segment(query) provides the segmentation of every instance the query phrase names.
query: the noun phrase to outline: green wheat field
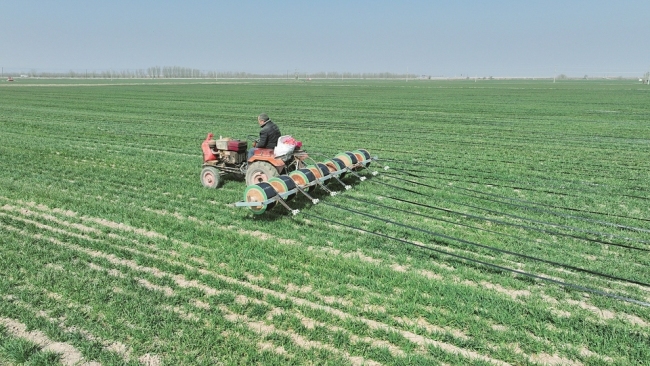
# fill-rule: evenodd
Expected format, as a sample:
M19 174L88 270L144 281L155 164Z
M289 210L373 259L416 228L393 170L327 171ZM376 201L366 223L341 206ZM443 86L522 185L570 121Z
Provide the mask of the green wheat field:
M630 80L455 80L451 81L411 80L54 80L20 79L0 84L0 365L419 365L650 365L650 87ZM342 152L365 148L379 159L359 173L365 182L349 174L343 180L354 188L346 191L338 182L327 183L338 195L315 191L319 204L299 196L289 204L301 212L294 217L279 205L261 216L236 206L246 187L245 181L228 176L219 189L204 189L199 178L202 165L201 144L208 133L242 139L258 133L257 114L267 112L284 133L297 138L316 163Z

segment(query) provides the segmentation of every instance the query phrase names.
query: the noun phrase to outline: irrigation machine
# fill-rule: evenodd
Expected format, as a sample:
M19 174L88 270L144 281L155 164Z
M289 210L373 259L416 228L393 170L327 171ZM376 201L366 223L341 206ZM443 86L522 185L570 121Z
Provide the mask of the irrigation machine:
M326 185L330 182L335 182L347 191L352 188L342 180L348 173L363 182L367 177L358 174L360 170L367 169L372 162L377 160L377 156L373 157L364 149L339 153L331 159L320 162L313 160L302 148L302 143L288 136L282 136L276 149L257 148L251 157L247 159L248 141L222 137L216 140L211 132L202 144L203 156L203 168L201 174L201 181L204 187L217 188L225 175L230 174L240 177L244 177L247 185L241 202L236 202L234 206L248 208L253 214L262 214L279 204L295 215L300 211L292 208L287 203L299 194L306 196L314 205L320 201L309 193L319 188L334 197L338 192ZM372 175L379 174L373 170Z

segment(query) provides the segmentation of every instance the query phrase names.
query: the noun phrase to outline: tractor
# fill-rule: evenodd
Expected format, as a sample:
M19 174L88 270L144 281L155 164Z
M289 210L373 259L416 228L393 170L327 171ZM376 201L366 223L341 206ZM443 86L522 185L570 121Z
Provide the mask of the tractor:
M213 188L218 188L224 175L231 174L239 178L245 177L246 184L250 185L267 181L272 178L305 167L304 160L308 158L307 153L302 150L302 144L287 136L281 136L279 143L285 149L277 149L257 148L251 158L247 160L248 145L247 141L227 137L215 139L213 133L208 133L206 140L202 142L203 158L203 168L201 174L201 181L204 187ZM282 142L290 140L293 145Z

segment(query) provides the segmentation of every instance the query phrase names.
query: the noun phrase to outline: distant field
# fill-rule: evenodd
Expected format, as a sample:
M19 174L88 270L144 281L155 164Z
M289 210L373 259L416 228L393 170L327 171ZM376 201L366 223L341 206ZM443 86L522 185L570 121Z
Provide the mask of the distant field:
M631 365L650 364L650 87L629 81L310 81L242 81L22 80L0 85L0 363L116 365L301 364L404 365L426 364L495 365ZM317 192L318 206L300 198L291 203L303 213L292 217L280 206L258 217L231 204L241 200L246 183L229 178L217 191L202 188L199 178L202 163L200 145L208 133L239 138L258 133L256 115L266 111L285 133L295 136L317 162L361 147L380 158L363 183L348 175L344 180L354 188L334 197Z

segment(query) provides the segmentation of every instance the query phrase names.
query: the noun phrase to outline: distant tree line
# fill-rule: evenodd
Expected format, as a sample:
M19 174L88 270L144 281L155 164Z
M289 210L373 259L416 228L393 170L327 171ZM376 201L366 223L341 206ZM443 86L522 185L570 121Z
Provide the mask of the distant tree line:
M154 66L144 69L102 70L89 70L49 71L39 71L33 68L29 72L24 71L12 72L17 76L64 78L199 78L203 79L254 78L287 79L307 80L312 78L317 79L413 79L417 77L415 74L398 74L386 72L380 73L325 72L309 73L293 71L293 72L262 74L258 73L238 72L225 72L209 71L191 68L176 66ZM7 71L3 74L9 74Z

